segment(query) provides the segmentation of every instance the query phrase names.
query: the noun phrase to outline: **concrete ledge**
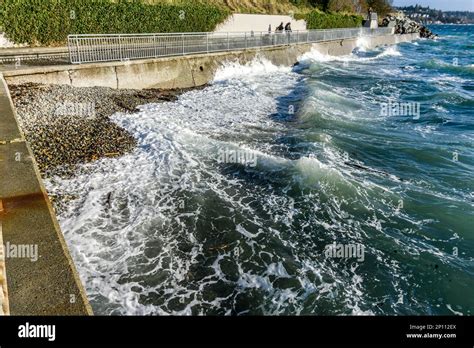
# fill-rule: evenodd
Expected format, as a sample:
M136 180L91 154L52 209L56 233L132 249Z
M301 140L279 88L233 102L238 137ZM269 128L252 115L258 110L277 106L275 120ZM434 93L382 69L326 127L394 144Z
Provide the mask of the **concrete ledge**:
M311 44L304 44L235 51L141 60L75 65L69 65L42 67L33 67L8 71L3 72L8 84L21 84L29 82L48 84L65 84L78 87L90 87L97 86L121 89L135 89L158 88L164 89L197 87L209 83L213 78L217 70L224 62L237 61L244 64L251 61L257 56L265 58L277 65L290 66L297 62L298 57L312 49L316 49L324 54L335 55L348 55L357 47L358 38L352 39L337 40ZM420 36L417 34L409 34L405 35L390 35L366 37L368 48L416 40Z
M68 47L21 47L19 48L0 48L0 56L11 56L34 55L38 55L61 54L68 54Z
M90 315L92 311L60 229L30 149L18 127L14 111L5 81L0 74L0 124L9 126L0 128L0 175L1 179L0 196L2 207L0 214L0 228L5 246L5 262L7 275L10 315ZM12 255L10 251L23 247L32 252L28 255ZM11 142L12 137L18 137Z
M1 77L0 85L0 144L3 142L9 142L17 140L23 140L23 135L19 129L9 96L6 90L6 86Z

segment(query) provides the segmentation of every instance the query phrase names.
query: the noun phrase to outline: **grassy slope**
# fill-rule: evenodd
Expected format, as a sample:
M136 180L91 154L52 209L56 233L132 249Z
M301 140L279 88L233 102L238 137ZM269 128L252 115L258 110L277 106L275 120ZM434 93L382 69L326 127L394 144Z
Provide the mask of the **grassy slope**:
M225 7L234 13L251 13L274 14L287 14L308 11L312 9L308 7L298 7L294 5L288 0L192 0L192 1L209 3ZM164 2L171 3L179 3L185 1L189 1L191 0L143 0L152 3Z

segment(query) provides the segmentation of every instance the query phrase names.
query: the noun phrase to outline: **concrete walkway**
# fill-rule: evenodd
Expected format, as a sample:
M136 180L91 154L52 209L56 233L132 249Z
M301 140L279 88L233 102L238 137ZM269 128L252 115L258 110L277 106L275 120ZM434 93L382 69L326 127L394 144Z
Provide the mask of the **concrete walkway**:
M31 152L19 128L6 83L0 73L0 240L2 244L0 248L0 306L4 314L19 315L90 315L92 311L63 237Z

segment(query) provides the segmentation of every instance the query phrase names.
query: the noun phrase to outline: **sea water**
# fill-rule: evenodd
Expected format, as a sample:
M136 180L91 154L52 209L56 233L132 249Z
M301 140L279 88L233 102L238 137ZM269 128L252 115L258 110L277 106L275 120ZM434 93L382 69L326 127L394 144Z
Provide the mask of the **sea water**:
M278 67L261 58L244 66L232 62L221 68L210 86L182 94L177 101L141 106L138 113L114 115L113 120L137 137L139 147L130 154L117 159L104 159L82 167L75 178L47 180L48 191L77 197L58 218L96 314L257 315L365 315L474 314L474 150L474 26L432 26L441 38L367 50L363 39L352 55L341 57L325 56L313 51L302 56L295 67ZM252 159L251 165L239 159Z

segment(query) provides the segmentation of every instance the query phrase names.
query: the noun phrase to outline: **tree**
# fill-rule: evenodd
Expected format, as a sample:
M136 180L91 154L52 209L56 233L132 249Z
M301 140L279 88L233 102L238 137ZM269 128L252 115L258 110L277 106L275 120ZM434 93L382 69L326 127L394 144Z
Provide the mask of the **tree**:
M393 11L393 9L391 5L392 4L392 0L365 0L367 1L367 5L373 9L373 11L378 13L379 17L383 17L389 13Z
M328 10L330 11L339 12L356 12L356 7L353 0L329 0L328 6Z
M310 4L315 7L323 11L327 11L328 9L329 0L310 0Z

